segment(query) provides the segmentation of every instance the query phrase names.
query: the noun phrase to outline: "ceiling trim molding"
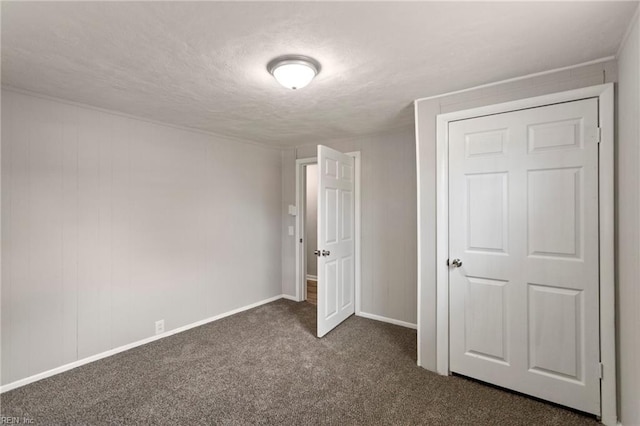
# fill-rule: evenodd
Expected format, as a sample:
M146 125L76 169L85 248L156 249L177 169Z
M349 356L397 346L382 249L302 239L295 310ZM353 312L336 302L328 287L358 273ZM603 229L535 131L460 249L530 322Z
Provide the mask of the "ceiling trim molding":
M616 59L616 56L609 56L565 67L556 68L549 70L525 75L480 85L464 89L444 93L426 97L415 99L415 102L430 100L436 99L458 94L491 87L503 84L537 77L578 68L590 65L607 62Z
M200 134L218 139L222 142L235 143L241 143L254 146L281 151L286 146L258 142L251 140L247 140L232 136L210 132L205 130L164 122L109 109L47 95L32 91L2 84L1 87L2 91L8 91L42 99L96 111L122 117L180 130Z

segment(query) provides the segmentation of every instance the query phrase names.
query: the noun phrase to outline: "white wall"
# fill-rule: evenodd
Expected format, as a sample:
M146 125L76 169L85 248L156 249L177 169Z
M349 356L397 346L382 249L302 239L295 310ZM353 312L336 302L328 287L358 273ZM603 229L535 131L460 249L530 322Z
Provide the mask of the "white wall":
M361 292L361 310L366 313L415 324L416 319L416 204L415 155L415 136L413 128L405 128L382 134L346 140L325 141L320 143L343 152L361 151L361 181L362 285ZM283 157L283 205L295 204L295 159L317 156L316 145L305 145L288 151ZM295 224L294 218L290 216L285 219L283 229L283 293L295 296L295 266L294 237L286 236L286 226Z
M281 153L277 150L152 123L115 114L3 90L2 105L2 385L98 353L154 335L154 321L164 318L166 331L281 294L280 233Z
M420 191L418 195L420 231L418 238L421 249L421 280L418 284L421 289L421 310L419 327L420 339L420 365L429 370L436 371L436 268L435 260L436 252L436 149L436 118L438 114L488 105L611 82L616 80L616 61L609 61L500 84L457 94L430 99L417 102L417 166Z
M306 275L317 276L317 258L313 252L317 247L317 201L318 168L316 164L311 164L306 166L305 220L305 232L306 240L305 244L306 252Z
M639 19L636 15L627 38L620 51L618 59L619 75L617 95L618 138L617 155L617 259L618 303L618 364L619 408L620 420L624 426L640 425L640 203L640 26Z

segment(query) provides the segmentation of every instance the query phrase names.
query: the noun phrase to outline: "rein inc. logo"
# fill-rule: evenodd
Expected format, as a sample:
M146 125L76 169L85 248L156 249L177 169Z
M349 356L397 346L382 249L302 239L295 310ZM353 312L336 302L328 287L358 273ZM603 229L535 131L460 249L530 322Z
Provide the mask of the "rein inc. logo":
M29 424L33 424L35 423L33 418L25 417L16 417L4 416L0 416L0 425L4 425L6 424L10 425Z

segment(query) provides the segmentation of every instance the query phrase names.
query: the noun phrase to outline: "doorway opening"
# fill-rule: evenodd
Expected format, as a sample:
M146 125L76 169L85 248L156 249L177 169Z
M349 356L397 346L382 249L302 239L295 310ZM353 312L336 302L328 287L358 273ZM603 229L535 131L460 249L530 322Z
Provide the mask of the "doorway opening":
M318 185L318 164L308 164L304 166L304 177L305 181L304 186L305 192L303 205L304 205L303 211L305 224L303 240L305 255L305 284L304 300L313 305L317 305L317 258L314 252L317 247L317 211L318 195L317 191Z

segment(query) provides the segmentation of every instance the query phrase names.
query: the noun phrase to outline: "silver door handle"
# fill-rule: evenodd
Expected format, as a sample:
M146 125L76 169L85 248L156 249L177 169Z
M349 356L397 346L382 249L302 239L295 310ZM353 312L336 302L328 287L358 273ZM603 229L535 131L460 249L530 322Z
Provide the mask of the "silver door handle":
M328 256L330 255L330 251L326 250L322 250L322 256Z
M314 250L314 255L319 256L317 257L321 256L321 254L320 250Z
M455 259L450 263L455 267L461 267L463 263L462 262L460 259Z

